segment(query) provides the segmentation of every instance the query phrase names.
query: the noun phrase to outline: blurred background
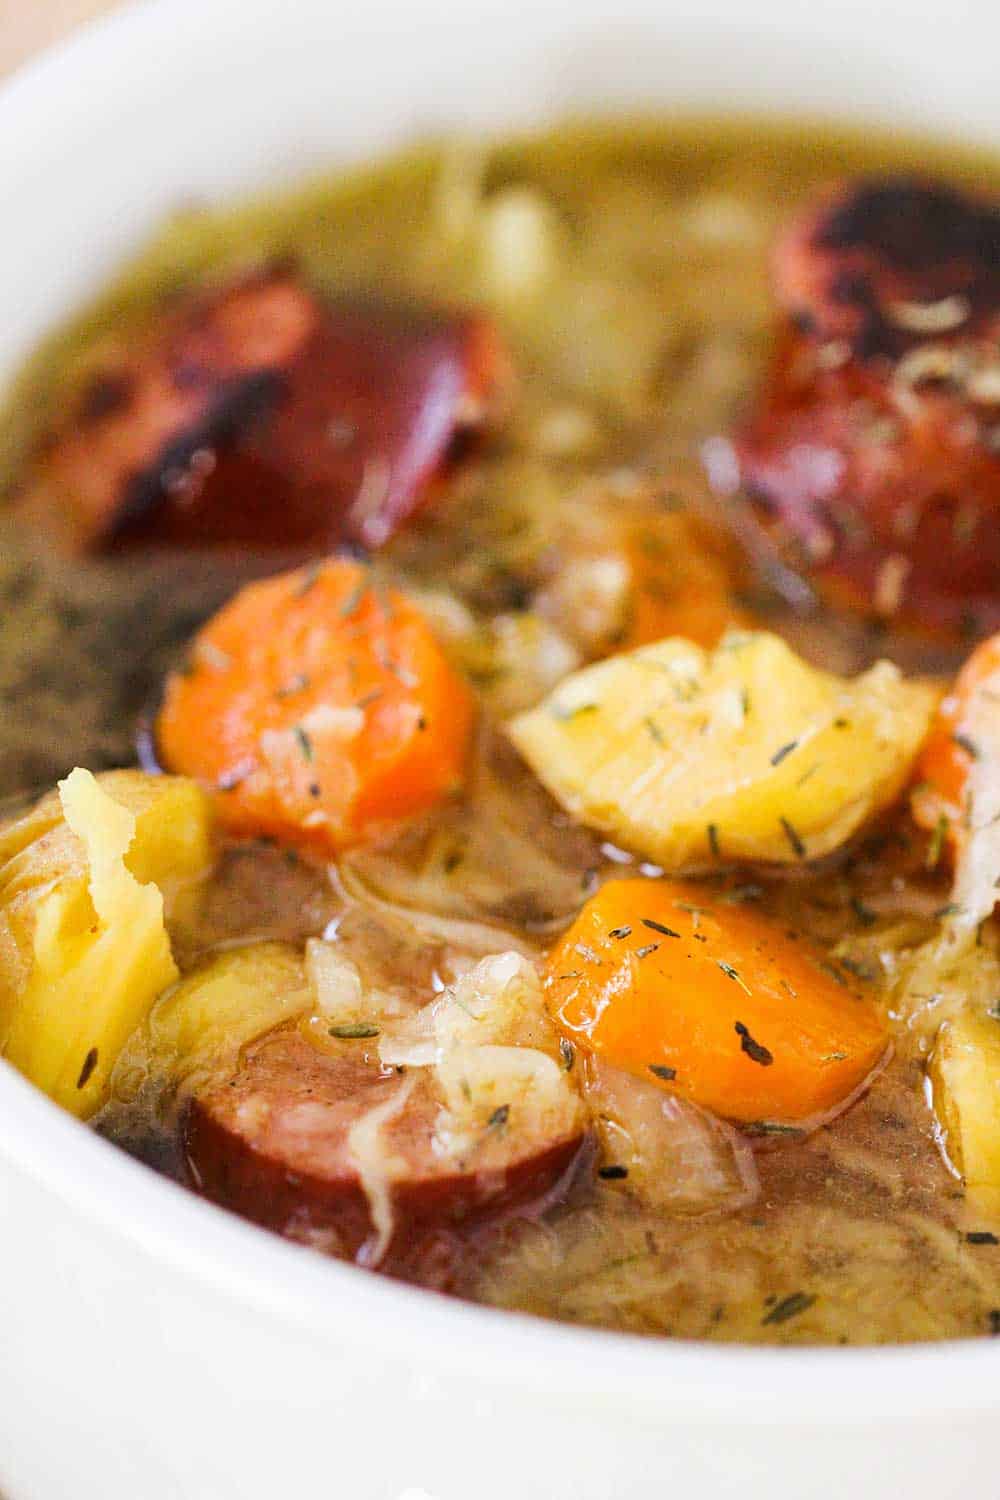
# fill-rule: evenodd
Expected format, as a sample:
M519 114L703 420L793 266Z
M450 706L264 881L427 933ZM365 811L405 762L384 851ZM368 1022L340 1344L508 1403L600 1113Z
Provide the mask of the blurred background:
M115 0L0 0L0 75L7 73L33 54L81 22L114 7Z

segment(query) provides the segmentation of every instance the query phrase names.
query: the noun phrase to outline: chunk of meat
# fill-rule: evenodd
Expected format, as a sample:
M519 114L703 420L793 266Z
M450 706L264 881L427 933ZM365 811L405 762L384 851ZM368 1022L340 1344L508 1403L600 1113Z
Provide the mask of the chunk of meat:
M398 1070L380 1065L374 1045L361 1039L335 1044L336 1051L320 1051L297 1031L283 1029L248 1047L236 1074L193 1099L186 1126L186 1153L195 1185L209 1198L280 1233L322 1245L343 1256L393 1264L436 1229L465 1225L547 1195L570 1169L583 1141L579 1131L551 1139L519 1130L514 1110L498 1110L494 1122L462 1160L441 1149L434 1136L439 1107L428 1069Z
M270 270L184 299L141 347L93 374L72 416L41 448L21 511L71 551L143 542L188 546L326 546L345 540L376 548L424 502L466 435L482 423L507 367L494 326L488 320L349 295L324 301L287 270Z
M1000 622L1000 204L926 179L889 178L849 182L825 193L796 219L776 245L773 267L781 320L774 361L755 409L734 442L740 484L754 504L764 544L813 574L833 600L951 632L985 633Z

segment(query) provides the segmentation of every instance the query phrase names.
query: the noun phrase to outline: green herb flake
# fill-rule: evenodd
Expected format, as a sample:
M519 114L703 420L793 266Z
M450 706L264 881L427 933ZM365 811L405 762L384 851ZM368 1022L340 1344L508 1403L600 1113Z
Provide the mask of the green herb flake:
M721 859L721 855L718 828L714 822L707 825L706 832L709 846L712 856L717 860Z
M340 1023L329 1028L329 1034L333 1037L340 1040L352 1040L371 1039L380 1035L380 1027L368 1022L357 1022L355 1023Z
M624 925L610 930L609 937L615 940L623 940L632 934L632 927L628 925Z
M787 1296L776 1302L762 1319L762 1326L782 1324L810 1308L817 1300L816 1295L802 1292L797 1292Z
M303 758L308 763L312 763L314 755L312 742L308 734L300 724L296 724L293 728L293 733L297 742Z
M510 1113L510 1104L502 1104L493 1110L487 1122L488 1128L493 1129L500 1130L507 1124Z
M724 974L740 986L747 995L752 995L752 991L734 966L722 960L717 960L717 965Z
M781 815L779 822L791 847L797 858L804 859L807 853L805 844L797 831L787 817Z
M775 1121L760 1120L748 1123L742 1127L743 1133L751 1137L783 1137L797 1139L803 1138L806 1132L803 1128L793 1125Z
M681 935L673 929L653 919L643 917L640 919L643 926L667 937L679 939Z
M598 1175L601 1179L613 1181L618 1180L624 1180L628 1175L628 1170L625 1166L619 1165L608 1165L598 1169Z
M655 743L661 746L664 742L663 735L659 728L651 717L646 716L643 721L645 726Z
M90 1079L97 1065L99 1058L99 1052L97 1047L91 1047L87 1053L81 1067L76 1086L78 1090L82 1090Z
M970 737L963 733L959 732L954 732L951 736L952 741L969 755L971 759L978 760L980 754L978 746Z
M743 1022L737 1021L734 1026L734 1030L740 1038L740 1048L753 1062L765 1067L773 1064L773 1055L770 1050L755 1040Z
M657 951L660 945L656 943L641 946L634 950L635 957L640 960Z
M564 1069L567 1073L571 1071L574 1065L575 1059L575 1049L572 1043L566 1038L561 1038L559 1042L559 1049L561 1059Z
M649 1064L649 1071L656 1077L664 1081L673 1081L677 1075L676 1069L667 1065L657 1064Z
M770 758L770 763L772 767L777 767L791 754L798 748L799 742L797 739L788 742L781 746Z
M967 1232L964 1237L966 1243L973 1245L984 1245L993 1246L1000 1245L1000 1238L993 1232L985 1230Z

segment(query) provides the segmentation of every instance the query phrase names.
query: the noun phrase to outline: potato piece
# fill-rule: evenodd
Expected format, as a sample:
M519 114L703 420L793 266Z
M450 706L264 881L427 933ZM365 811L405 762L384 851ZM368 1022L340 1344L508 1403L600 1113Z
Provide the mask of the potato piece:
M260 942L226 952L199 966L154 1004L142 1037L153 1072L169 1078L176 1087L197 1088L210 1079L232 1070L241 1047L281 1024L312 1009L317 1000L302 957L292 946L278 942Z
M542 705L514 719L508 727L512 740L551 792L577 818L672 872L718 861L753 860L787 863L823 855L841 844L868 818L898 796L924 738L939 695L929 684L904 682L896 668L885 661L850 681L814 668L796 656L780 638L764 632L730 632L713 652L676 636L596 664L564 680Z
M164 915L185 905L211 865L209 803L197 785L178 778L150 777L137 772L112 772L98 779L78 768L28 815L0 833L0 1054L59 1103L82 1118L91 1115L105 1099L110 1072L122 1047L157 995L177 977Z
M973 1010L967 1010L941 1027L929 1065L933 1102L948 1160L965 1181L970 1199L995 1211L1000 1205L1000 1020Z

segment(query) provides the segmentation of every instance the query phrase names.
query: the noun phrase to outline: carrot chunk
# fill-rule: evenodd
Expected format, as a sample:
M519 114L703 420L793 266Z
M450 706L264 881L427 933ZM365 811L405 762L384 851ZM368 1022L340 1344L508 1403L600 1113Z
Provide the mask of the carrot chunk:
M605 884L586 905L547 961L547 1001L556 1022L577 1045L626 1071L690 1099L721 1116L743 1123L815 1123L850 1098L876 1066L887 1048L887 1031L873 1002L815 948L746 906L731 904L693 883L629 878Z
M996 706L1000 701L1000 633L982 642L969 656L957 677L950 693L942 700L917 766L917 784L911 801L916 822L932 832L931 863L935 863L944 844L960 852L966 831L970 777L974 763L980 759L995 760L1000 753L995 734Z
M450 665L422 615L402 593L373 586L367 568L352 561L333 559L248 586L205 626L194 642L188 669L170 675L156 729L159 753L167 767L180 769L215 789L219 824L237 834L270 836L326 855L374 836L393 822L423 810L456 787L461 779L474 717L472 693Z
M737 570L722 538L699 519L685 512L674 512L636 528L628 538L626 552L632 582L627 627L616 649L626 651L673 636L681 636L707 647L715 647L727 629L751 629L754 621L737 599Z

